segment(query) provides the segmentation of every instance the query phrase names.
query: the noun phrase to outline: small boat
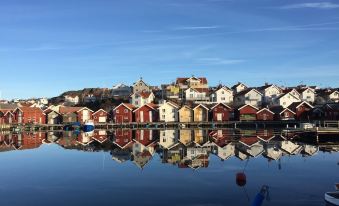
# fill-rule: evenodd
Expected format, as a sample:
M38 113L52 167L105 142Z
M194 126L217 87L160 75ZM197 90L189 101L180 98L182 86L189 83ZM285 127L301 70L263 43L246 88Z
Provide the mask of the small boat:
M94 122L92 121L86 121L82 128L84 132L88 132L93 131L95 127L94 126Z
M336 192L329 192L325 193L325 199L326 203L331 204L329 205L339 206L339 191L334 191Z

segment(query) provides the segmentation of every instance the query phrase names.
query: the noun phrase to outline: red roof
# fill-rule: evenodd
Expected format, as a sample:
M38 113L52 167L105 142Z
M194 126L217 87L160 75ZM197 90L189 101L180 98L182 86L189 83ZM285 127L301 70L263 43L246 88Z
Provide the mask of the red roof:
M258 142L259 141L257 137L255 136L253 137L241 137L239 141L240 142L248 146L250 146Z
M143 98L148 98L151 94L151 92L144 92L144 91L138 94Z
M39 112L43 113L43 112L40 108L36 107L19 107L16 109L18 109L25 113L26 112Z
M62 106L61 108L60 106L59 113L62 114L71 113L79 111L79 110L85 108L83 107L70 107Z

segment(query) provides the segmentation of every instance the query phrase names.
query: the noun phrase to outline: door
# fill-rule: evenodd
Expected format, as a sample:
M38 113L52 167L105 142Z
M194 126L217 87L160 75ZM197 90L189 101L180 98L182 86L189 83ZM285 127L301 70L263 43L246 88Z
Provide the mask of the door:
M222 121L222 113L217 113L217 121Z
M149 111L149 121L152 122L153 120L152 111Z
M90 119L89 116L89 111L87 110L83 110L83 120L84 122Z
M143 111L140 111L140 122L144 122L144 115Z
M267 120L267 114L263 114L263 120Z

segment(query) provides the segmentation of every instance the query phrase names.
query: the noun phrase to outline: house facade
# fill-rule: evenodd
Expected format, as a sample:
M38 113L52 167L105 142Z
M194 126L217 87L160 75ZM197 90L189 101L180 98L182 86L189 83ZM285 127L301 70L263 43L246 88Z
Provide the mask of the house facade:
M232 90L224 86L214 91L210 96L210 101L214 103L221 103L229 105L232 105L233 103L233 92Z
M181 107L178 112L179 114L179 122L193 122L193 109L190 107L186 105L185 105Z
M135 116L135 122L142 123L149 122L147 123L153 122L157 122L159 114L157 108L158 106L154 104L150 103L148 104L146 104L138 108L133 111Z
M295 112L294 112L288 108L285 108L281 106L275 106L270 108L271 111L274 112L274 120L294 120L295 118Z
M315 90L311 88L307 87L305 88L299 89L298 92L300 93L300 97L301 101L305 101L312 104L315 102Z
M295 113L295 116L297 120L309 120L311 115L311 111L313 108L313 106L307 102L305 101L301 102L295 102L288 107L291 110Z
M15 123L22 124L26 124L30 123L37 124L45 124L46 122L46 116L40 108L34 107L19 107L15 109L13 113L15 121Z
M185 99L189 101L207 101L209 100L208 93L208 88L189 88L185 90Z
M247 87L244 83L239 82L230 88L233 90L234 94L236 94L240 92L248 89L248 85Z
M246 89L248 90L244 90L236 94L234 98L234 106L238 107L239 106L247 104L256 107L260 107L262 104L262 96L263 96L258 90L254 89Z
M133 93L131 96L131 101L130 103L134 105L136 107L140 107L146 104L153 103L155 98L155 94L154 96L153 92L148 92L142 91L144 92L137 93Z
M256 120L263 121L270 121L274 120L274 112L273 112L267 108L262 108L264 109L259 110L256 115Z
M94 123L106 123L108 120L108 114L105 110L101 109L98 110L92 114L92 118Z
M290 105L295 102L300 102L300 98L299 97L292 94L292 92L288 92L286 93L281 95L277 98L273 104L273 105L278 106L283 106L281 107L286 108Z
M159 112L159 119L160 121L169 122L177 122L178 120L178 114L179 106L176 104L172 102L167 102L169 101L165 102L158 108Z
M282 89L277 86L273 84L269 85L266 85L262 87L258 88L258 89L263 95L263 96L262 100L264 104L268 105L272 105L273 102L275 102L276 98L282 94Z
M196 106L193 109L193 121L196 122L208 122L209 120L209 109L206 105L200 104Z
M120 124L125 123L129 123L133 122L133 111L136 107L134 105L126 103L121 103L121 104L114 108L113 111L114 118L114 122Z
M71 113L75 113L77 117L77 122L84 123L90 120L92 120L92 116L93 112L92 110L86 107L74 107L60 106L59 109L58 113L62 115L63 116L63 120L74 120L74 115Z
M244 121L251 121L256 120L257 114L257 113L259 110L259 109L251 105L244 105L235 110L235 117L237 120Z
M223 103L219 103L212 105L210 109L211 116L212 121L219 122L225 121L229 121L230 119L232 108L227 105Z
M138 81L133 84L132 92L134 93L147 92L151 92L150 86L144 82L144 81L141 77Z

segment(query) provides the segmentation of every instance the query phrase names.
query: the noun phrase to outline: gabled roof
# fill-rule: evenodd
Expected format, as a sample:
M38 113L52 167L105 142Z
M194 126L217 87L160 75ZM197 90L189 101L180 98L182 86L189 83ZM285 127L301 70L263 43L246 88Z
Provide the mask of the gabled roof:
M294 112L288 108L284 108L281 106L273 106L275 107L271 107L270 110L277 114L281 114L287 110L294 114L296 113Z
M120 104L113 109L114 112L117 108L118 108L122 106L123 106L132 111L136 108L133 104L127 103L122 103Z
M271 87L274 87L280 91L282 91L282 89L276 85L274 84L268 84L257 88L258 90L263 91Z
M288 92L286 93L284 93L277 97L277 99L281 99L283 97L287 95L291 95L293 97L298 100L300 100L300 98L293 95L292 93Z
M305 104L311 108L313 108L313 106L307 102L305 101L301 102L295 102L288 106L289 109L292 110L296 109L302 105Z
M250 147L256 143L260 141L259 140L257 136L253 136L249 137L241 137L239 141L241 143L249 147Z
M162 105L166 104L170 104L169 105L178 109L179 109L180 106L177 104L171 101L167 101ZM162 106L161 104L160 108Z
M91 115L94 115L99 112L101 111L107 113L109 113L103 109L100 109L98 110Z
M262 96L263 96L263 94L257 90L253 88L250 88L246 89L234 95L237 96L246 95L248 93L252 91L253 91L257 93Z
M263 108L261 109L258 111L257 110L257 114L260 113L265 110L273 114L275 113L271 111L271 110L267 108Z
M209 109L206 105L202 104L200 104L196 105L193 109L194 110L199 107L202 107L206 109L206 110L210 110Z
M245 104L245 105L238 107L237 110L240 110L247 106L249 106L257 110L260 110L258 108L254 106L249 104Z
M42 111L43 110L37 107L17 107L14 111L14 112L18 110L20 110L22 112L40 112L45 115L46 114Z
M146 83L145 82L141 77L139 80L134 83L133 82L133 86L141 82L145 84L146 86L150 86Z
M143 107L147 107L153 110L156 110L158 107L158 105L152 103L148 103L148 104L143 105L135 109L133 112L135 112L142 108Z
M187 109L192 110L192 108L191 107L187 105L183 105L179 110L180 110L184 108L189 108Z
M209 89L207 88L189 88L184 91L190 90L194 90L195 92L202 93L208 93L209 91Z
M59 109L59 113L62 114L71 113L75 112L73 113L77 113L85 109L89 110L89 111L93 112L92 110L86 107L73 107L61 106Z
M184 78L177 78L176 80L176 84L185 84L188 80L193 78L199 80L201 80L199 81L203 84L207 84L208 83L206 78L204 77L196 77L192 76L194 77Z
M231 89L234 89L240 85L246 86L244 87L247 88L249 87L243 83L239 82L238 83L231 87Z
M221 105L222 105L230 109L233 109L231 107L223 103L216 103L212 105L211 105L210 109L213 110L216 106Z
M311 88L307 87L303 88L298 88L297 90L299 94L300 92L300 94L308 90L309 90L314 93L315 93L315 90Z

